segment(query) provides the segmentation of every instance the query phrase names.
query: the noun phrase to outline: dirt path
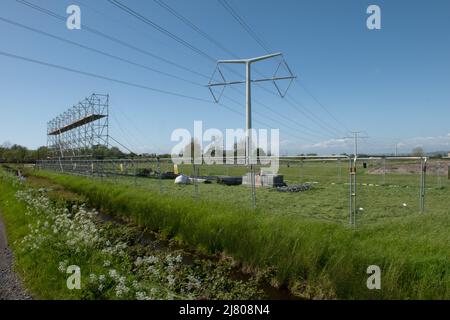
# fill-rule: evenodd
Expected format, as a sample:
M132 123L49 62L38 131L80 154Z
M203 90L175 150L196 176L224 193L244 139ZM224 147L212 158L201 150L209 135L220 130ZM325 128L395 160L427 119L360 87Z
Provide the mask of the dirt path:
M21 282L19 278L14 272L12 267L13 263L13 255L11 251L8 247L7 239L4 225L0 214L0 300L30 300L31 296L26 293L23 289Z

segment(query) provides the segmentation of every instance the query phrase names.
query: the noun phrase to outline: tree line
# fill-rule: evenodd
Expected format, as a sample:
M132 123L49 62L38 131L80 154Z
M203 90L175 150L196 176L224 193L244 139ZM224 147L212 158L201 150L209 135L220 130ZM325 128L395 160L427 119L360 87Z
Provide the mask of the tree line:
M56 157L58 156L47 147L46 146L42 146L34 150L17 144L4 143L0 147L0 162L7 163L34 163L39 160L44 160ZM125 158L136 157L139 155L125 153L116 147L99 146L88 150L84 150L80 153L98 159L109 158ZM65 155L65 157L70 157L70 155Z

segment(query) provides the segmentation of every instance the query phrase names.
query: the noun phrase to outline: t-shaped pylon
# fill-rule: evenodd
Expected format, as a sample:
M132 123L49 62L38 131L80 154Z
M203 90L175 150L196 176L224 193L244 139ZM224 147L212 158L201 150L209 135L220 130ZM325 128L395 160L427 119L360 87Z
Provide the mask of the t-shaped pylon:
M246 84L246 158L247 164L250 164L250 160L251 136L250 131L252 127L251 106L251 83L272 81L281 97L285 96L294 78L296 78L284 59L280 62L273 76L270 78L257 79L253 80L251 77L251 65L256 62L280 56L283 57L282 53L276 53L272 54L248 59L228 60L219 60L215 70L207 86L209 89L216 103L219 102L224 90L227 85ZM243 80L227 82L220 69L220 64L245 64L246 68L246 79ZM281 80L290 80L288 87L283 91L276 83ZM284 67L288 73L288 76L281 77L277 76L278 72ZM213 82L214 77L217 72L222 79L222 82ZM219 87L221 90L219 95L215 95L213 91L213 87Z

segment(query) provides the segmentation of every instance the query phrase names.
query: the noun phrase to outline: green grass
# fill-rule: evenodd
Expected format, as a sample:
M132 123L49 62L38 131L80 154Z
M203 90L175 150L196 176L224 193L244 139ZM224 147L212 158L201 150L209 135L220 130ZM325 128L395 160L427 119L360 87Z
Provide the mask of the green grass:
M310 217L315 219L332 221L343 224L347 224L349 219L349 203L348 162L305 162L302 166L298 163L291 163L288 168L285 163L279 170L289 185L308 182L313 183L313 189L307 192L292 194L281 193L267 188L258 188L256 194L258 208L270 214ZM381 167L381 163L370 163L368 168L364 169L361 162L358 168L358 195L357 200L358 208L364 208L358 214L358 225L365 225L391 218L416 215L420 213L419 202L419 174L371 174L368 170ZM123 177L115 178L110 177L104 181L122 185L127 188L137 188L145 189L153 193L163 193L183 199L191 199L197 197L194 185L186 186L175 185L172 180L163 180L144 178ZM231 187L214 184L199 184L198 189L198 196L200 200L225 203L247 209L251 208L251 188L244 186L235 186ZM448 194L450 183L446 177L441 177L439 185L436 176L428 174L426 193L426 211L438 214L450 214ZM200 175L240 175L245 174L247 168L240 166L203 166L200 170ZM179 168L185 174L192 174L192 166L184 165ZM392 162L387 167L387 169L403 164ZM165 169L171 169L167 164Z
M57 270L58 263L63 260L63 253L59 252L56 254L50 250L44 250L38 255L20 250L20 241L26 237L30 232L29 225L35 223L37 218L31 217L24 214L27 212L27 205L15 199L15 195L19 188L4 180L0 181L0 210L6 226L9 244L14 253L15 259L15 269L21 276L28 290L34 298L47 299L51 299L57 297L61 299L78 299L83 297L78 290L70 291L65 287L66 277ZM77 263L86 270L95 268L95 258L92 256L82 261L78 260Z
M141 178L135 187L133 179L119 179L115 181L105 181L38 171L37 176L45 177L87 198L91 204L110 214L128 218L138 224L180 239L187 244L211 253L224 252L249 267L259 269L274 268L279 281L289 283L292 290L297 291L308 297L334 297L348 299L382 298L387 299L415 299L450 298L450 266L448 262L450 243L448 232L450 225L447 190L438 189L435 197L442 202L435 204L430 199L428 214L422 216L416 212L395 212L394 208L401 207L395 202L390 205L385 189L373 187L370 195L375 207L383 205L381 210L367 213L367 207L362 215L373 216L355 230L343 224L316 218L321 216L334 218L342 222L346 221L345 199L347 195L345 185L330 185L335 178L324 173L322 180L331 182L329 187L316 187L313 191L300 194L280 194L267 190L258 190L258 198L277 198L274 203L254 211L248 209L249 191L243 187L229 187L213 185L200 185L201 194L199 202L193 199L194 187L174 186L172 182L164 182L162 194L159 190L159 181ZM382 290L376 291L368 290L366 286L367 275L366 270L369 265L379 265L382 270ZM401 192L410 193L411 188L394 187L393 195ZM374 179L367 174L367 180ZM212 196L206 196L208 189ZM385 215L391 211L393 216ZM400 178L409 181L409 177Z
M143 246L139 241L144 234L138 227L110 222L105 222L90 215L80 206L72 207L73 202L80 199L59 186L43 179L24 184L18 184L17 178L3 173L0 167L0 210L6 225L8 239L15 256L15 269L20 274L27 289L35 299L135 299L141 297L149 297L153 299L196 299L201 297L209 299L256 299L266 297L259 285L260 279L254 276L244 282L233 279L229 274L233 271L231 262L226 260L214 261L195 256L180 249L173 248L170 244L165 248L155 249L152 245ZM68 275L65 271L68 265L77 265L81 271L81 290L69 290L66 285ZM154 260L148 264L142 262L148 256ZM191 262L187 264L183 263L183 257L190 257ZM52 191L45 190L42 186L51 187ZM153 245L157 245L158 240L152 240ZM70 209L66 209L68 199ZM197 286L196 281L202 284Z

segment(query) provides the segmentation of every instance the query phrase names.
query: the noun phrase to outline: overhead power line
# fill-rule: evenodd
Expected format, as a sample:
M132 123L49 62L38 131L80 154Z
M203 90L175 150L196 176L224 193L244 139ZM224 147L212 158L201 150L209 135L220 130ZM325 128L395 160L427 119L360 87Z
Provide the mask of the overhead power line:
M153 1L169 12L174 16L184 23L199 34L212 43L225 52L229 54L234 58L238 58L234 53L224 46L223 45L201 29L191 21L178 12L172 7L165 3L164 1L160 0L155 0Z
M270 46L265 43L257 34L245 21L239 14L236 9L235 9L225 0L217 0L232 16L242 27L268 54L271 51ZM310 95L317 104L338 124L344 128L347 132L350 131L346 125L340 121L325 107L323 103L321 103L301 81L295 78L296 83L298 83L305 91L309 95ZM292 95L287 95L290 96L292 100Z
M325 122L319 118L305 107L297 101L292 101L287 97L286 96L283 100L292 108L314 123L325 131L329 133L333 136L340 135L343 133L336 129L335 129L330 125ZM276 96L277 94L266 88L262 86L259 86L260 88L269 93ZM309 114L305 111L308 110L310 114ZM332 130L330 129L334 129L334 133Z
M158 24L122 3L117 0L106 0L118 8L129 14L144 23L150 26L179 43L193 51L201 56L206 59L215 63L217 59L216 59L204 51L187 41L181 38L160 25ZM188 24L191 28L193 27L195 31L199 32L203 36L206 34L192 24ZM239 76L241 74L232 69L228 69L233 73ZM186 19L186 23L191 23ZM181 14L177 16L181 18Z
M209 79L209 77L194 70L177 63L165 58L143 49L135 46L119 39L108 35L87 25L88 24L83 24L83 30L87 31L91 33L104 38L145 55L146 55L183 70L204 78ZM56 14L56 13L25 0L14 0L30 8L57 19L66 22L66 17Z
M313 95L311 91L308 89L304 83L297 79L295 81L304 89L307 94L311 96L316 103L327 113L330 117L334 119L334 121L343 127L349 132L351 131L348 127L330 112L327 107L326 107L317 99L315 95Z
M181 44L186 47L204 57L214 62L217 59L215 59L203 51L194 46L188 42L182 39L153 21L127 6L119 1L115 0L106 0L118 8L124 11L138 19L144 23L150 26Z
M113 82L142 89L164 94L179 97L202 102L210 104L214 104L212 101L200 98L189 96L182 94L171 92L150 87L143 85L121 80L108 77L67 67L25 57L2 51L0 51L0 55L11 58L28 62L48 67L82 75ZM237 114L241 115L243 114L239 112L222 103L219 105ZM270 127L271 126L262 121L258 120L258 122L266 126ZM129 151L132 152L127 148L115 140L118 143Z
M99 50L85 46L76 42L71 41L48 33L41 30L36 29L10 20L2 17L0 17L0 21L2 21L11 24L42 35L50 37L57 40L89 50L121 61L126 62L133 65L139 66L152 71L156 72L179 79L183 80L190 83L203 87L203 85L196 83L186 79L180 78L180 77L163 72L159 72L153 68L147 68L147 67L129 60L120 58L121 57L114 56L100 50Z
M206 39L214 44L225 52L236 58L238 56L232 52L208 34L195 25L195 24L171 7L161 0L153 0L155 2L184 23L196 32L202 36ZM262 106L269 111L274 113L288 121L293 122L298 126L298 123L289 118L284 116L273 110L269 107L256 99L254 99L255 102ZM329 126L325 126L325 128L327 131ZM338 134L342 134L337 130L336 130ZM337 133L333 133L334 136ZM237 91L241 93L240 91L236 90ZM310 129L308 130L315 131ZM265 89L267 88L261 87Z
M184 98L192 100L204 102L211 103L211 101L204 99L186 95L184 94L168 91L139 84L114 78L80 70L67 67L46 62L17 55L11 53L0 51L0 55L37 64L49 67L83 75L95 78L117 83L129 86L143 89L163 94L168 95Z
M166 4L160 0L154 0L157 4L161 6L168 11L177 18L182 21L191 28L198 33L210 41L217 45L225 51L235 56L237 56L231 52L210 36L199 28L193 23L188 19L183 16L174 9ZM116 0L107 0L111 3L117 6L128 13L142 21L148 24L172 38L177 37L166 29L155 23L151 21L147 18L137 12L122 4ZM321 126L327 131L329 131L328 126ZM201 51L201 50L194 46L189 44L190 47L194 47L196 50ZM234 73L236 73L233 69ZM333 135L336 133L332 133ZM210 57L209 55L206 56ZM306 117L310 118L309 116Z
M153 0L158 4L167 10L176 17L192 28L194 30L220 47L224 50L230 53L234 56L237 56L231 52L210 36L199 28L188 19L183 16L174 9L166 4L160 0ZM151 21L147 18L138 13L130 8L127 9L123 8L127 6L121 4L120 8L124 10L128 13L142 21L146 22L149 21L153 27L158 27L157 30L164 30L175 36L175 35L162 27ZM120 2L116 0L107 0L111 3L115 5L120 4ZM189 45L198 50L201 50L191 45ZM300 125L297 122L296 125ZM166 32L163 33L167 35ZM168 35L172 38L174 37ZM233 69L234 73L236 73Z
M273 51L257 34L245 21L229 3L225 0L218 0L218 1L232 16L244 29L266 52L267 53L269 53Z
M128 145L130 146L135 150L137 150L138 149L134 143L134 141L139 140L133 135L132 135L130 131L124 129L121 124L119 120L114 114L111 110L110 110L109 114L115 122L123 137Z
M209 77L171 61L134 46L119 39L110 36L88 26L85 23L82 28L87 31L102 37L134 50L145 54L162 61L173 65L179 68L209 79ZM112 58L116 59L157 72L160 71L153 68L142 65L123 58L106 53L100 50L95 49L52 35L45 32L41 33L54 38L83 48L101 54L105 54ZM44 8L40 7L25 0L16 0L16 1L33 9L62 21L65 21L66 18ZM87 75L92 76L106 80L112 81L143 88L147 87L137 84L131 83L124 81L96 75L88 73L81 73ZM192 81L167 73L164 74L194 84ZM37 31L37 29L31 28L27 28L31 31ZM77 70L68 70L68 71L77 72ZM200 101L206 101L211 102L211 101L200 99ZM277 122L273 119L270 120ZM193 98L198 100L198 98ZM280 123L284 125L286 124Z
M107 20L111 20L115 25L120 25L120 27L132 31L134 35L138 34L147 42L149 39L149 35L140 28L134 25L123 19L118 18L106 12L103 12L93 5L93 3L101 3L101 1L83 0L77 0L77 3L81 4L84 11L87 9L96 14ZM168 44L153 36L151 40L153 44L156 43L167 48L173 52L176 51L181 53L181 49Z
M322 138L321 136L317 135L301 129L302 128L296 128L288 125L275 119L270 119L273 121L283 124L283 127L287 128L293 131L294 132L300 133L308 136L318 138ZM240 102L234 99L227 96L223 97L237 105L242 106L244 105ZM254 114L260 116L266 116L256 110L252 110ZM269 110L276 114L272 109L267 109ZM283 118L283 121L290 118ZM305 140L304 136L301 138ZM244 116L244 113L240 114ZM279 113L278 116L282 116ZM298 125L298 122L294 124ZM309 140L307 141L311 142L313 141Z
M179 80L198 86L202 86L202 84L186 79L182 77L165 72L149 66L134 62L128 59L124 58L84 45L80 43L63 38L49 33L20 23L5 18L0 16L0 21L31 31L57 40L71 45L76 46L89 51L106 56L110 58L130 64L159 74Z

